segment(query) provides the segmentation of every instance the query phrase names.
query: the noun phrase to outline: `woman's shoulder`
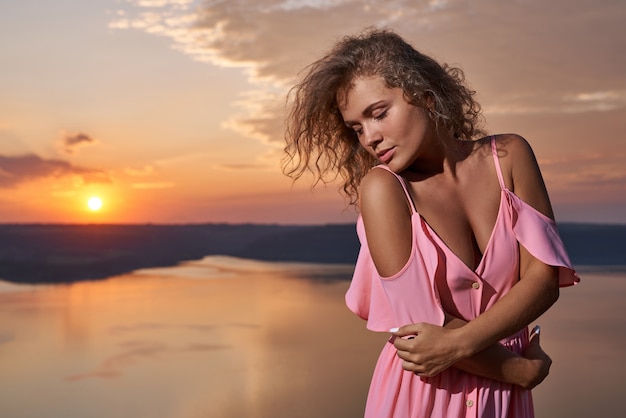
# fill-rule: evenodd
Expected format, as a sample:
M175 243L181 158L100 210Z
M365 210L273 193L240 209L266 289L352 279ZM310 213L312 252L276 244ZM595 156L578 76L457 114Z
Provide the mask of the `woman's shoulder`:
M377 166L368 171L361 181L359 193L361 205L371 203L381 202L381 200L390 201L397 201L402 199L406 199L402 185L402 178L383 166Z
M514 177L516 173L523 173L529 170L538 170L538 165L532 147L526 139L520 135L516 134L503 134L495 136L495 140L498 158L503 169Z
M359 189L359 208L362 215L373 214L375 218L387 212L404 213L410 214L410 202L404 187L402 177L383 166L379 166L371 168L361 181Z
M516 157L533 154L533 152L529 142L521 135L513 133L507 133L503 134L499 134L490 136L483 139L483 141L491 142L494 138L496 148L499 157Z
M374 187L378 187L392 183L398 183L398 178L397 180L398 175L394 173L389 169L386 166L380 165L371 168L363 177L360 184L360 189Z
M495 142L496 149L499 153L506 154L514 153L513 154L532 152L532 148L526 139L521 135L514 133L504 133L502 134L495 134L480 138L474 141L474 150L485 150L491 152L492 142Z
M485 157L493 155L493 146L495 146L496 156L506 182L508 186L516 172L523 172L530 169L537 169L537 164L534 153L530 144L523 136L513 133L505 133L492 135L477 140L475 150L482 150L479 154Z

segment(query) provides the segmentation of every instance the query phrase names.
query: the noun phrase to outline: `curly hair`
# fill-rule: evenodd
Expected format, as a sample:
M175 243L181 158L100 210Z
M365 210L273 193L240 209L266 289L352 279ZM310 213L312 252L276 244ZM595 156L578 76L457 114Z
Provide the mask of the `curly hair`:
M291 89L287 97L290 108L287 118L285 156L282 162L283 173L295 179L299 178L306 172L312 173L315 179L314 185L321 181L325 183L332 181L339 176L343 179L342 190L353 205L357 202L359 183L368 170L378 163L359 143L354 131L345 125L340 112L338 101L351 87L353 80L358 77L381 77L388 88L401 88L408 102L416 106L425 107L427 98L436 128L447 136L462 140L471 140L485 133L480 128L482 118L480 105L473 98L474 92L465 85L464 75L461 69L441 64L416 50L399 36L390 30L369 29L358 35L346 37L339 41L328 54L307 67L300 82Z

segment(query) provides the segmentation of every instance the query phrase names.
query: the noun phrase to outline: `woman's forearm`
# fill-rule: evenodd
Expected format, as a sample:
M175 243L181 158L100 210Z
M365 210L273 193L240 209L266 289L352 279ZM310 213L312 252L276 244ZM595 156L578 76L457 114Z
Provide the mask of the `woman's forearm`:
M506 383L517 385L527 389L530 389L543 380L547 374L551 361L547 355L536 358L526 358L515 353L498 343L497 343L467 358L461 360L455 363L454 367L460 370L482 377ZM447 317L445 327L450 329L464 326L467 322L460 319L451 317Z

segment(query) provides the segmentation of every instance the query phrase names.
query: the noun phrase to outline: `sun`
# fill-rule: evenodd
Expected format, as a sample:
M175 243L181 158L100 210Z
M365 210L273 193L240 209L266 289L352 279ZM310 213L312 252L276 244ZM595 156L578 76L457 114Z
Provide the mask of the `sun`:
M99 197L95 196L89 198L87 204L90 210L94 211L98 211L102 206L103 202L102 201Z

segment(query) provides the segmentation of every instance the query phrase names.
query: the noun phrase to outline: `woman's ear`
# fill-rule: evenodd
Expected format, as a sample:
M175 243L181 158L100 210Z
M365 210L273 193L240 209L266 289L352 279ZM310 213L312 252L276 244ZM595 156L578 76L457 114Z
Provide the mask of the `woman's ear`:
M424 95L424 101L425 107L429 112L433 112L434 111L435 101L432 93L427 91Z

